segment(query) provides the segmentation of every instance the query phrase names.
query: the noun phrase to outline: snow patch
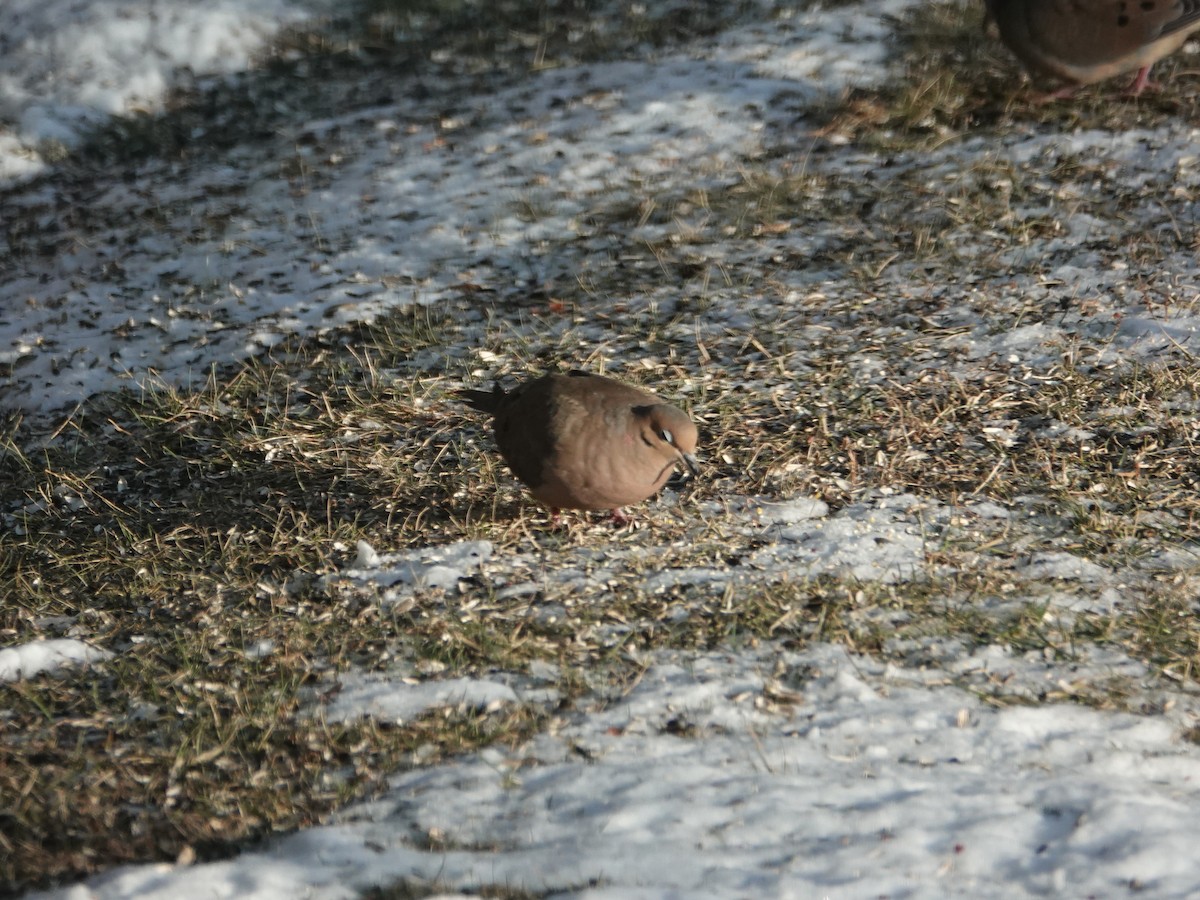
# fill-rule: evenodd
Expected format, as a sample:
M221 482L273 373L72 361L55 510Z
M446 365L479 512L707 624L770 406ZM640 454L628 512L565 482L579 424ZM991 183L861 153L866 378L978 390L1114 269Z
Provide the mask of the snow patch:
M485 710L507 703L518 702L518 697L511 687L497 682L460 678L411 684L395 678L374 673L350 672L341 676L339 693L324 710L325 720L342 722L365 717L393 723L409 722L432 708L451 707Z
M0 7L0 182L33 175L44 168L38 148L46 140L75 145L83 130L113 115L159 109L167 92L185 77L233 72L245 68L252 58L283 25L303 19L308 14L300 3L287 0L211 0L203 4L175 0L7 0Z
M357 543L357 556L354 566L319 579L318 584L325 589L342 582L360 585L371 585L381 590L385 602L393 603L410 596L417 589L452 589L492 555L493 547L489 541L465 541L439 547L432 547L391 554L378 554L365 540Z
M34 641L21 645L0 650L0 682L26 679L38 674L52 672L64 666L85 665L110 658L112 653L89 645L78 640L65 638Z

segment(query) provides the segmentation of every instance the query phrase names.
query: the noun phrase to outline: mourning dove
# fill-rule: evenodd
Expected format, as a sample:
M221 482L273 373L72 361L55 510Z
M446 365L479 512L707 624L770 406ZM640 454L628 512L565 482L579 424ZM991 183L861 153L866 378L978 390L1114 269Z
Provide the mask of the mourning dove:
M505 393L497 384L492 391L462 390L457 393L474 409L493 415L495 438L501 454L517 478L529 488L533 497L550 508L554 515L561 508L611 510L615 519L624 520L619 508L644 500L659 491L680 462L695 476L699 468L694 453L698 436L696 427L684 412L647 392L603 376L575 371L568 374L551 374L530 380Z
M1194 30L1200 28L1200 0L985 0L987 16L998 30L1001 40L1026 67L1037 73L1054 76L1071 86L1051 96L1064 96L1078 86L1091 84L1128 71L1139 70L1128 92L1138 94L1147 86L1151 65L1180 48Z

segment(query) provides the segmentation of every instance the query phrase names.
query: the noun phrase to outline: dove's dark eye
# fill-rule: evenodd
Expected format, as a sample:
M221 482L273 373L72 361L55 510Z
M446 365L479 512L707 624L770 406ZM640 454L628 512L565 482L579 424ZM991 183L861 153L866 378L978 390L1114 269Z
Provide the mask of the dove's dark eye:
M674 444L673 437L672 433L668 430L664 428L659 431L659 436L667 443L672 445Z

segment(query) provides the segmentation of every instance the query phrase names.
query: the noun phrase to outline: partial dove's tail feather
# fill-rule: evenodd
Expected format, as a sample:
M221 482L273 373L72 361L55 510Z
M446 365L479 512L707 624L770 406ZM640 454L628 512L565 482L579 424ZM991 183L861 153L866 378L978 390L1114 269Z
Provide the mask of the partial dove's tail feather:
M457 391L457 395L473 409L492 415L496 414L503 399L507 394L497 383L491 391L484 391L465 389Z

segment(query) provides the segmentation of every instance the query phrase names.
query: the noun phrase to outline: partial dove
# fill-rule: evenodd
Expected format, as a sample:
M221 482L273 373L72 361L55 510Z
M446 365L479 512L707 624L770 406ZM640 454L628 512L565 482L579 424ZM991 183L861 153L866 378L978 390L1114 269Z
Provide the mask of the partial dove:
M1200 0L985 0L987 17L994 23L1004 44L1031 72L1053 76L1067 83L1068 87L1050 96L1066 96L1077 87L1090 84L1127 72L1138 70L1128 92L1137 95L1149 84L1149 70L1154 63L1179 49L1200 25Z
M492 391L462 390L457 393L473 408L493 416L495 438L500 452L516 477L528 487L533 497L557 515L559 509L611 510L615 520L624 521L621 508L641 501L657 493L680 463L695 476L699 467L694 453L698 437L697 428L685 413L648 392L599 375L573 371L568 374L549 374L523 383L507 393L497 384Z

